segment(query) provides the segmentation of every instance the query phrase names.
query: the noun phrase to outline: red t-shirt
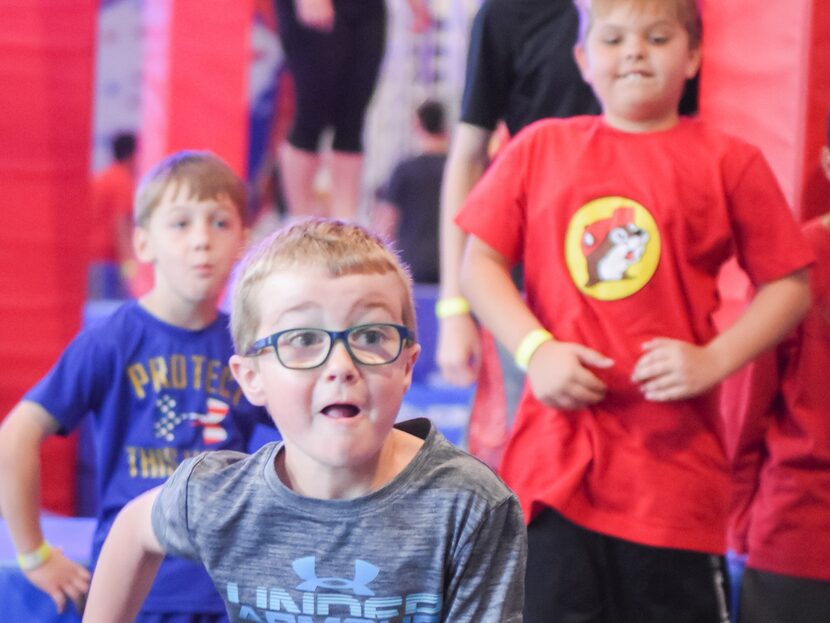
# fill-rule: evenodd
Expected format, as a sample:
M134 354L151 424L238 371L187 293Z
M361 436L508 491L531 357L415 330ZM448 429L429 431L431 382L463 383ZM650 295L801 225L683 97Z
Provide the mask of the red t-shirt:
M471 193L457 218L458 224L512 261L524 261L527 303L541 323L560 340L582 343L616 360L612 369L594 371L609 386L605 400L589 409L563 413L542 405L526 390L500 472L519 497L528 521L542 506L551 506L582 527L639 543L712 552L724 551L729 479L716 391L684 402L647 403L629 377L644 342L659 335L703 345L716 334L712 316L718 304L716 279L720 266L734 253L755 284L780 278L810 263L811 256L766 162L757 149L695 120L684 119L671 130L640 134L623 133L606 125L600 116L538 121L516 136Z
M813 302L810 312L794 334L778 348L778 369L782 371L778 397L770 405L764 444L765 450L756 494L750 508L747 537L748 555L747 566L775 573L830 581L830 392L826 374L830 367L830 233L819 219L813 219L802 228L818 260L811 273ZM748 418L763 418L763 412L747 413ZM752 387L753 395L764 388ZM762 379L756 373L753 377L756 383Z
M115 161L95 177L92 186L93 194L92 215L90 237L90 259L97 261L118 262L116 238L116 215L125 215L128 219L132 212L133 202L134 180L127 166Z

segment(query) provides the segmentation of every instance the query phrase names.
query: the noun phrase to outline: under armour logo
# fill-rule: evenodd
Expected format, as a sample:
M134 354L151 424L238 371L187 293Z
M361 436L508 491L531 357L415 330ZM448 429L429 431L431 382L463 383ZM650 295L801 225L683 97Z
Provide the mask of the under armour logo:
M183 422L190 421L192 425L202 427L203 442L207 445L219 443L228 439L228 433L223 424L229 410L229 404L214 398L207 398L207 413L194 412L182 413L177 412L177 401L169 395L163 394L156 401L157 412L155 417L154 426L155 437L171 442L175 440L174 430Z
M314 556L294 560L292 566L299 577L305 581L295 588L304 591L314 591L319 587L330 589L349 589L356 595L367 596L373 596L374 592L366 586L379 575L379 568L363 560L356 560L354 578L350 579L333 577L327 577L321 578L317 577L315 566L316 561Z

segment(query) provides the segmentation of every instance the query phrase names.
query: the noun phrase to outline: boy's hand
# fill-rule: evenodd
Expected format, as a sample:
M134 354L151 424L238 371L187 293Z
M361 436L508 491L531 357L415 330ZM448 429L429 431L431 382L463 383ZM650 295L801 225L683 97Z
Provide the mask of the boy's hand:
M439 331L436 355L436 360L443 376L449 383L459 386L467 386L474 382L477 378L479 368L481 344L477 326L470 314L462 314L439 319Z
M631 378L633 382L639 384L641 392L647 400L659 402L687 399L702 394L720 381L722 377L718 360L707 347L669 338L656 338L642 344L644 353L636 363Z
M335 13L332 0L296 0L295 5L297 19L303 25L308 28L321 31L330 31L334 28Z
M613 360L592 349L576 343L550 341L541 345L532 356L528 368L527 376L535 397L543 404L564 410L576 410L601 401L606 394L606 385L586 367L607 368L614 364Z
M48 560L41 565L25 574L28 580L41 590L48 594L55 604L58 613L62 613L66 605L67 598L74 602L79 613L82 609L82 603L89 589L90 583L90 572L84 567L67 558L59 548L53 548Z

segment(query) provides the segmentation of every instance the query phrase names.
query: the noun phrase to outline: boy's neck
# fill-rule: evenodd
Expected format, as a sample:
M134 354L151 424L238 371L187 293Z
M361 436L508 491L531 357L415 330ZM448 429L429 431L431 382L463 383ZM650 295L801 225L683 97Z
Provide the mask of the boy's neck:
M312 462L308 464L303 458L291 445L290 441L286 440L283 450L276 458L275 467L278 476L284 485L300 496L321 499L354 499L368 494L385 486L401 473L414 458L424 443L422 439L394 428L390 433L380 453L375 459L360 466L350 467L333 467L325 469Z
M618 117L612 117L607 115L603 115L604 122L610 127L622 132L631 133L645 133L665 131L675 127L680 121L680 115L674 114L659 118L651 119L635 120Z
M200 330L210 325L216 320L218 313L216 300L201 301L195 305L188 302L171 301L161 295L157 289L154 289L139 299L139 304L153 316L166 323L186 330Z

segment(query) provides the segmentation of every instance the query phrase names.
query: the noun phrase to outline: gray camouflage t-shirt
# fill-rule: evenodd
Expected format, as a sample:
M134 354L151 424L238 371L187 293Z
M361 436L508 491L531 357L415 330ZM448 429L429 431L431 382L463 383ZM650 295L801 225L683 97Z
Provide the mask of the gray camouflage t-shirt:
M515 495L482 463L451 445L426 419L403 422L396 426L426 441L409 465L389 484L365 496L349 500L325 500L298 496L282 484L275 471L275 457L283 444L268 444L252 455L230 452L210 452L184 462L162 489L153 508L153 527L160 542L167 552L203 562L226 603L231 621L259 621L265 623L472 623L521 622L527 534Z

